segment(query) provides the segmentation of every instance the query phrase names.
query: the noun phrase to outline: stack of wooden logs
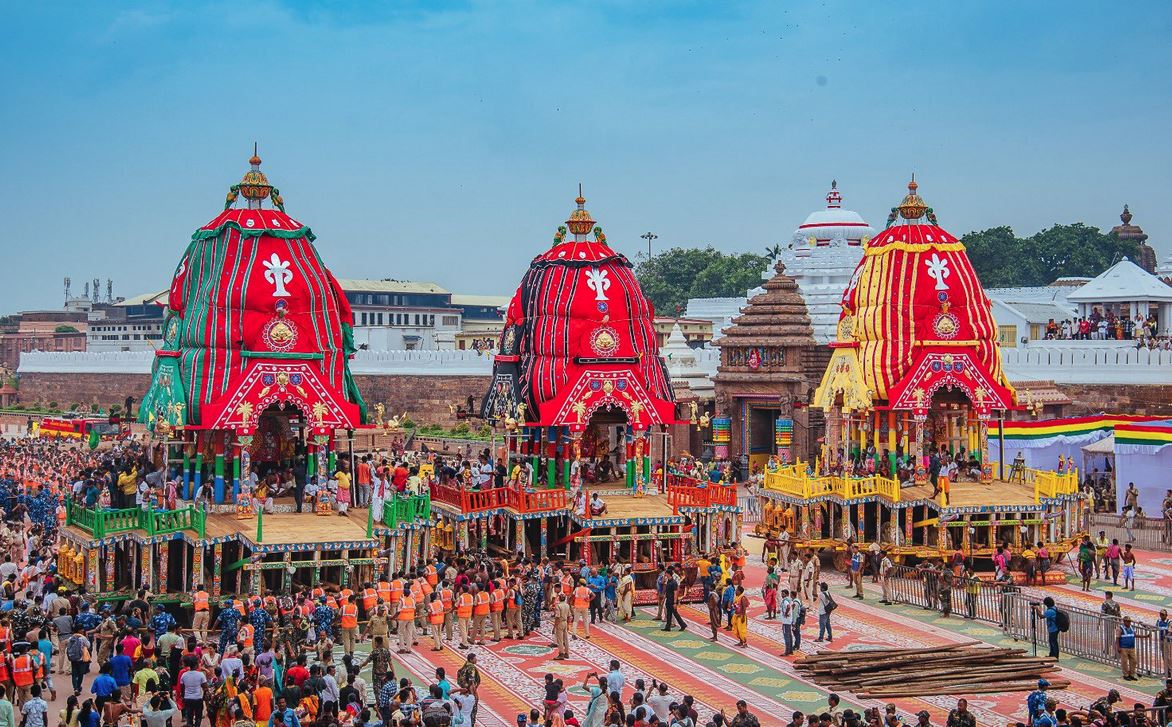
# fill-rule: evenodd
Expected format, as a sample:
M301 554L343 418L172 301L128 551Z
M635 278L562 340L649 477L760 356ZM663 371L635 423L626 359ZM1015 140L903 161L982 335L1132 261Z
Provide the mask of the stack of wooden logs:
M852 692L863 698L885 698L1027 691L1035 689L1039 678L1048 679L1051 689L1065 689L1070 681L1053 678L1059 668L1053 658L1027 656L1024 649L999 648L971 642L941 647L910 649L884 649L844 652L824 652L797 660L794 665L798 671L819 685L831 689Z

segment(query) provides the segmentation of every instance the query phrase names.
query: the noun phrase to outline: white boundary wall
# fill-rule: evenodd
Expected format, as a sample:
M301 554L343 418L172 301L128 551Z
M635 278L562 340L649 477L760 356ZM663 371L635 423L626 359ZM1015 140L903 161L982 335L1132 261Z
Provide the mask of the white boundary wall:
M1005 370L1011 381L1031 381L1048 380L1060 384L1172 384L1172 351L1111 347L1079 348L1067 345L1051 347L1033 345L1015 349L1002 349L1002 359ZM487 376L491 374L492 355L478 355L475 351L423 350L419 351L359 351L351 363L351 372L357 375L454 375ZM21 354L19 373L87 374L149 374L154 356L152 351L125 352L34 352ZM713 348L696 351L696 368L709 376L715 375L720 350Z

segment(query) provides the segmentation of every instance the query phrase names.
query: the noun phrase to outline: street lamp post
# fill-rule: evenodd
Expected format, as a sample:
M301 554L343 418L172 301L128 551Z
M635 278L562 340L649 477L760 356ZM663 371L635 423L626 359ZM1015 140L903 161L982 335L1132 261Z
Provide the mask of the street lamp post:
M650 231L640 236L641 238L646 240L648 245L648 261L650 261L652 257L652 242L659 237Z

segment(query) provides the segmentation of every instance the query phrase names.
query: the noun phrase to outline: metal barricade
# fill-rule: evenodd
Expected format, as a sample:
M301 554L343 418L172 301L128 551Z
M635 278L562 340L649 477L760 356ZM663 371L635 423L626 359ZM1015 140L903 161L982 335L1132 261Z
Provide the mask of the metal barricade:
M746 494L742 493L737 495L737 505L742 512L742 524L755 524L761 521L761 505L759 497L754 494Z
M1172 520L1151 517L1135 518L1134 526L1128 531L1118 514L1096 513L1091 518L1091 530L1095 533L1104 530L1108 538L1118 539L1121 544L1131 542L1135 548L1167 552L1172 551Z
M949 590L949 612L956 616L997 624L1004 629L1007 625L1009 604L1006 596L1018 593L1016 586L993 583L982 580L953 576ZM890 600L936 611L944 612L946 604L942 601L940 591L941 571L895 566L889 571L887 584Z
M1116 631L1121 622L1120 618L1108 616L1101 613L1059 603L1057 609L1066 612L1070 625L1068 631L1059 633L1059 649L1061 654L1071 655L1114 666L1120 666L1120 652L1117 644ZM1041 603L1018 592L1008 597L1008 625L1003 627L1007 634L1016 640L1029 642L1041 651L1048 650L1048 635L1046 619L1034 608ZM1165 666L1158 631L1151 625L1133 622L1136 639L1135 653L1137 674L1147 676L1163 674Z

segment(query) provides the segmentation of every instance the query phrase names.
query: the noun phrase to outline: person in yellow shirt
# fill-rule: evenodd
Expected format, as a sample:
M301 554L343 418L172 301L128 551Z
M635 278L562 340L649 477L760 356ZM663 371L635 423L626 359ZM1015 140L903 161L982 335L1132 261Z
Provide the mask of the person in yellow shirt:
M1023 560L1024 569L1028 585L1035 585L1037 569L1036 553L1028 544L1022 552L1021 556Z
M338 508L338 514L341 516L346 516L351 499L352 480L349 471L349 462L342 459L339 463L339 469L335 475L335 479L337 483L337 493L336 497Z
M137 482L138 478L137 468L129 464L125 464L117 480L117 487L122 499L121 508L129 508L135 506L135 500L137 493Z

